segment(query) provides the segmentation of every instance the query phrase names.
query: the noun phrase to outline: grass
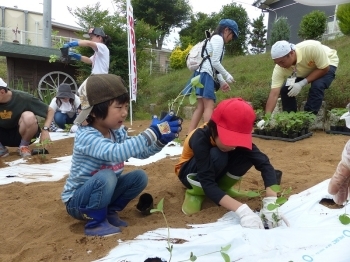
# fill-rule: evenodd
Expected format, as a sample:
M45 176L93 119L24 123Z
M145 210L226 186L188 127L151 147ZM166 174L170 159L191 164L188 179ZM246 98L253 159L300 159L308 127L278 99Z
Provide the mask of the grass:
M232 57L225 56L223 63L224 67L234 76L236 82L231 87L231 91L225 94L219 91L217 94L217 102L230 97L241 97L248 101L252 102L254 109L264 109L270 90L270 82L274 65L269 52L264 54ZM187 68L179 70L174 70L170 73L165 75L148 75L147 70L143 70L139 69L138 76L140 79L138 86L137 102L132 104L133 120L139 120L150 119L152 114L160 114L161 111L167 111L169 102L177 97L180 92L185 86L192 74ZM348 87L350 80L350 55L348 51L350 43L350 36L344 36L322 43L337 50L340 61L336 74L336 78L329 89L325 94L325 99L328 109L337 108L343 108L349 103L350 91ZM0 56L0 75L6 82L6 60ZM306 99L309 86L301 91L297 98L299 106ZM183 102L182 107L190 104L187 96ZM153 112L150 111L151 104L155 104ZM182 115L181 109L179 115ZM14 87L16 89L16 82Z
M272 73L274 65L269 52L264 54L233 57L225 56L223 63L224 67L234 76L236 82L231 87L231 91L225 94L219 91L217 94L217 102L230 97L241 97L248 101L252 102L254 109L264 109L270 90L270 85ZM192 74L187 68L176 70L168 74L151 78L145 83L138 86L137 102L133 106L133 115L134 119L142 119L146 116L150 117L152 112L150 112L150 104L156 104L154 112L159 115L162 110L167 110L169 101L175 98L184 87ZM336 74L336 78L333 82L330 88L326 91L324 100L326 101L328 109L335 108L344 108L350 101L350 88L348 88L350 81L350 55L348 51L350 43L350 36L343 36L322 43L337 50L340 62ZM297 98L299 106L306 100L309 87L309 84ZM187 97L184 101L183 106L189 105Z

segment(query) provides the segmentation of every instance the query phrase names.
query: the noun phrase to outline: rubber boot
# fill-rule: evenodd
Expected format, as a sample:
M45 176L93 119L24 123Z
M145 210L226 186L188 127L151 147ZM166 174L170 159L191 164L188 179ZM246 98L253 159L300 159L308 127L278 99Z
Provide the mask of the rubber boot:
M196 175L197 174L188 174L187 177L188 182L192 185L192 189L187 189L185 193L185 198L182 207L182 212L187 215L190 215L199 212L201 209L202 203L205 199L205 195L200 183L194 179Z
M118 199L110 205L108 206L107 219L110 224L116 227L126 227L128 226L127 222L120 219L118 213L116 212L122 211L131 200L122 199Z
M228 195L233 198L240 197L248 197L248 191L240 190L240 188L236 189L233 186L237 184L238 182L239 186L242 178L242 177L235 176L227 172L224 176L219 179L218 184L219 188L220 188Z
M97 209L91 209L81 208L79 209L82 214L83 218L88 221L85 226L85 234L89 236L108 236L120 233L121 231L119 227L116 227L112 225L108 222L106 218L107 212L107 208Z

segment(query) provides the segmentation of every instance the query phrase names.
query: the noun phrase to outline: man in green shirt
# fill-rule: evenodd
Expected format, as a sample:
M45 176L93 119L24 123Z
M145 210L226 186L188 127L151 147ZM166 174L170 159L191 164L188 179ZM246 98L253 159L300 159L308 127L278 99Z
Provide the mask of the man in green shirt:
M31 152L28 146L32 143L32 139L40 136L40 142L49 139L50 141L49 129L54 113L53 109L32 95L18 90L10 90L5 82L0 77L0 157L8 156L9 152L5 146L15 147L19 146L19 154L23 157L27 157L31 155ZM36 116L40 116L45 118L43 130L39 127Z

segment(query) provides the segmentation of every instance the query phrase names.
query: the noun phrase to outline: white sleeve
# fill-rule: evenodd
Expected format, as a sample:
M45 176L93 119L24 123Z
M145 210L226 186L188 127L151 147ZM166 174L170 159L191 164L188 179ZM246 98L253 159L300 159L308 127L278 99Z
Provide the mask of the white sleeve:
M230 75L225 69L222 65L220 61L221 55L223 55L224 46L224 42L222 37L219 35L215 35L211 38L210 43L212 46L212 50L211 60L213 68L217 70L225 79ZM221 78L218 75L219 79Z
M75 108L78 108L81 103L79 96L75 95L74 104Z
M58 99L56 98L57 97L53 98L49 106L50 107L56 112L58 108L56 101Z

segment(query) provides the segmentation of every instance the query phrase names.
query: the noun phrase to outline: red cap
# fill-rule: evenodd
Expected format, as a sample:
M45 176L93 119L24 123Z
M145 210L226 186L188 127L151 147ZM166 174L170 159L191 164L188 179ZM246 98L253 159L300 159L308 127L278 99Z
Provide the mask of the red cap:
M252 130L256 116L254 111L251 105L241 98L232 98L221 101L216 108L215 108L211 118L216 124L217 126L218 135L222 143L227 146L244 147L252 150Z

